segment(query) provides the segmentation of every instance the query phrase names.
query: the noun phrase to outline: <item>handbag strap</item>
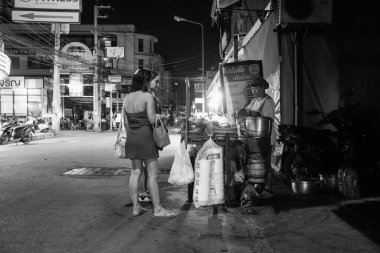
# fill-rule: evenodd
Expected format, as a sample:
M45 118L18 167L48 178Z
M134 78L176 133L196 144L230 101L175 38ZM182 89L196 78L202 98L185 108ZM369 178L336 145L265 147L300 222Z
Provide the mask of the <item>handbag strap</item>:
M126 97L123 101L122 109L121 118L118 131L116 143L115 146L118 143L122 127L122 126L124 119L124 108Z
M157 122L160 121L161 125L162 126L163 126L163 122L162 122L161 118L160 118L156 116L155 128L157 128L157 124L158 126Z

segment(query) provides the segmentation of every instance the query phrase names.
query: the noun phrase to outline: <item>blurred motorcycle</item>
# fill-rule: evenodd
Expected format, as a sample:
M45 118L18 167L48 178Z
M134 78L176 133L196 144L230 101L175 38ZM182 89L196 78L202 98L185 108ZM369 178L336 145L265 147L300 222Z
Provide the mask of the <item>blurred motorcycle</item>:
M289 125L279 125L280 136L279 140L283 145L281 161L282 162L281 169L284 175L290 180L298 178L317 178L321 175L328 175L337 174L340 167L352 160L353 154L353 137L357 134L353 126L352 120L349 116L350 112L355 109L357 105L341 106L341 100L350 98L355 91L352 89L343 93L340 98L339 104L339 108L328 113L325 113L315 109L307 112L308 115L320 115L321 119L316 123L314 127L308 127ZM327 125L332 125L336 130L325 129Z

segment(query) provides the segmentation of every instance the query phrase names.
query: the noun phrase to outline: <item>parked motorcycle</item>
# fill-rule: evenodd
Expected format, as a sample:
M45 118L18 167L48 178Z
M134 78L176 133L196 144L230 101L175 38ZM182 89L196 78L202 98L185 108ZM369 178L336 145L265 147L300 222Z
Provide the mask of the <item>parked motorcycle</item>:
M16 126L13 128L12 135L13 141L17 142L20 141L26 144L30 143L32 139L32 133L35 133L34 126L29 124L28 125Z
M10 139L12 136L12 132L13 124L9 122L4 122L6 123L1 124L0 133L0 144L5 144L10 141Z
M337 174L340 167L348 161L352 160L352 156L353 144L352 139L354 135L354 131L352 125L351 120L348 116L349 112L353 110L357 105L341 107L328 113L315 110L308 111L307 114L312 115L321 115L321 119L316 123L314 127L306 127L290 125L279 125L280 136L279 141L283 144L283 148L281 160L282 164L281 169L283 173L289 180L307 178L317 178L321 175L328 175ZM341 96L340 105L342 99L347 99L353 94L353 90L346 92ZM332 125L335 129L334 131L326 128L327 125Z

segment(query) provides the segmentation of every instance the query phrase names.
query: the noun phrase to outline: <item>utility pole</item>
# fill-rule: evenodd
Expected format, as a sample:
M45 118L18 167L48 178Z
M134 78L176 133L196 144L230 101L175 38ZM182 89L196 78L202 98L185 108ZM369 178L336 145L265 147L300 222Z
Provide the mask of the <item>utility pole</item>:
M61 105L60 100L60 79L59 62L59 58L58 53L60 50L60 25L59 23L55 23L53 24L54 30L54 56L53 83L53 101L52 105L53 107L52 128L54 132L54 134L58 134L60 130L60 120L62 115L60 105Z
M99 102L99 86L101 78L101 75L99 71L100 55L98 41L98 32L97 28L98 22L97 23L98 18L107 18L107 16L99 16L99 10L102 9L108 9L111 7L109 6L100 6L94 5L94 60L94 65L95 65L94 69L93 88L94 92L93 93L94 97L93 98L93 111L94 127L94 131L96 132L100 131L101 127L100 125L101 121L101 108Z

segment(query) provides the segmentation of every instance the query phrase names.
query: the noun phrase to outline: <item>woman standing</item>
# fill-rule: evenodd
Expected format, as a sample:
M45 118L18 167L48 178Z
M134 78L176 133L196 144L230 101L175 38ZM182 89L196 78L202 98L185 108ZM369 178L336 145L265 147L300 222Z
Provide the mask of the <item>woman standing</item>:
M147 183L151 195L153 206L153 218L167 217L167 218L176 216L174 213L166 209L161 205L157 180L158 176L158 152L153 140L152 126L156 122L155 101L153 95L148 92L149 83L152 78L152 72L148 70L140 69L134 73L132 80L132 88L131 93L127 94L124 100L123 115L127 133L126 152L126 158L131 159L132 166L132 170L129 184L129 188L133 205L133 216L137 216L146 212L145 208L141 207L138 197L139 187L139 182L142 172L144 164L147 169L148 178Z
M156 96L155 98L154 92L158 90L160 82L160 77L157 72L151 71L151 76L149 84L149 88L148 91L153 95L155 102L155 107L156 117L158 117L162 118L160 104L159 106L159 101ZM143 168L143 172L140 179L139 186L139 201L151 201L151 197L149 192L147 190L147 169L144 165Z

